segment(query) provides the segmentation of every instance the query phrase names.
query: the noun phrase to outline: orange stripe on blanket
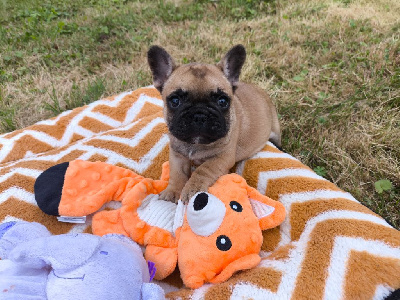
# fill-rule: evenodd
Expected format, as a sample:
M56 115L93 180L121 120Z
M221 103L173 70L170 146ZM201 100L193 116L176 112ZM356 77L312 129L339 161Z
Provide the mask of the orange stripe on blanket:
M289 253L290 255L291 250L295 249L295 246L292 244L287 244L285 245L280 247L276 249L268 256L262 259L265 260L285 260L289 258Z
M69 142L72 143L73 143L80 140L84 138L85 137L76 133L74 133L72 137L71 137Z
M400 261L392 258L387 258L380 256L376 256L366 252L352 251L347 265L345 289L345 299L359 299L360 295L363 295L364 299L373 299L378 285L388 285L395 289L400 287Z
M263 238L263 242L261 248L261 250L270 252L274 250L278 245L281 239L280 226L267 230L262 231Z
M87 226L85 230L82 232L85 233L92 234L92 226L90 225L88 226Z
M0 176L9 173L12 169L19 168L25 168L44 171L50 167L60 163L71 161L76 159L86 152L79 150L74 150L59 159L55 161L49 160L38 160L32 159L34 160L21 161L17 163L10 162L2 165L5 166L0 169ZM55 155L69 147L63 147L61 148L52 150L48 152L48 155Z
M17 135L27 129L25 128L23 129L21 129L13 131L9 133L4 134L3 137L3 138L10 139ZM53 119L56 117L52 118Z
M359 237L366 240L378 240L388 244L394 247L400 247L400 232L390 228L367 221L361 220L337 219L333 219L319 222L312 231L300 272L297 278L294 293L292 299L322 299L330 261L335 238L340 236L353 237ZM355 297L354 299L363 299Z
M95 133L103 132L109 130L113 129L113 127L98 120L91 117L85 116L79 123L78 125Z
M33 130L46 133L47 134L59 140L63 137L68 126L69 126L72 119L84 110L85 107L80 107L73 110L69 113L66 115L62 117L53 125L39 124L33 125L23 130Z
M144 105L140 112L139 112L135 118L135 120L136 120L147 117L148 116L155 115L155 114L163 116L162 115L162 107L158 105L151 103L148 102L144 104Z
M276 153L283 153L283 152L276 148L267 144L268 145L265 145L261 151L264 151Z
M69 232L74 226L73 224L67 223L58 222L54 216L50 216L41 211L37 206L30 204L13 197L0 204L0 220L4 220L6 217L10 216L30 222L37 222L43 224L53 234L63 234Z
M361 212L374 215L380 217L374 213L366 207L356 202L345 199L339 198L335 199L324 200L322 199L317 199L312 201L301 203L292 203L290 210L291 236L291 240L294 241L298 240L306 225L307 221L311 219L324 212L332 210L347 210Z
M0 191L4 191L12 187L17 187L32 193L34 192L34 188L35 178L34 178L16 173L3 182L0 182Z
M245 283L254 285L259 287L262 289L266 289L276 293L281 282L282 277L282 273L280 271L269 268L260 267L245 271L235 274L232 278L225 282L218 285L211 286L208 290L204 298L205 300L224 299L231 299L232 291L235 285L239 283Z
M169 156L169 149L168 145L166 145L156 158L154 158L151 165L144 171L140 172L139 171L127 166L122 163L117 163L116 166L127 169L129 169L142 176L146 178L148 178L156 180L160 178L161 178L162 170L162 166L164 162L168 161ZM164 179L167 180L168 182L168 179Z
M13 170L11 169L20 168L27 168L27 169L43 171L50 167L54 165L54 162L49 161L45 161L33 160L31 161L21 161L12 165L8 167L2 167L0 170L0 175L3 175L8 173Z
M86 151L78 150L73 150L55 161L51 161L52 165L61 164L59 163L68 162L77 159L81 156L86 153ZM55 155L69 148L69 146L65 146L57 149L52 150L48 152L47 151L47 155Z
M97 153L93 155L88 159L87 160L87 161L96 162L96 161L105 162L107 161L108 157L105 156Z
M157 89L152 87L147 87L149 88L144 87L137 90L138 91L141 93L143 93L150 97L155 98L161 99L162 98L161 95Z
M186 300L190 300L193 298L191 298L194 292L194 290L186 288L184 288L177 291L171 292L167 294L166 295L166 299Z
M135 137L137 133L152 121L152 120L157 118L157 117L161 118L163 117L162 112L159 112L159 113L148 116L138 120L136 124L127 129L115 130L102 134L105 136L110 136L108 135L119 137L127 138L131 138Z
M79 158L81 156L87 152L79 150L78 150L74 150L72 151L56 161L55 164L60 164L60 163L72 161ZM47 155L51 155L59 153L69 147L64 147L47 153L49 154Z
M125 120L127 112L136 101L137 101L141 94L145 94L151 97L160 98L160 94L156 89L150 88L143 88L136 90L129 94L124 97L119 103L116 107L105 105L98 105L92 110L95 112L99 112L105 115L121 122ZM147 114L142 114L142 116L152 114L152 110L149 110Z
M126 96L121 100L120 101L116 107L110 106L111 105L100 104L96 106L93 108L93 112L98 112L102 114L120 122L123 122L129 109L137 100L140 94L136 91L131 94L129 94Z
M317 190L326 190L341 191L336 185L330 182L325 180L309 178L300 176L296 176L292 177L286 177L275 179L269 179L266 194L269 197L273 199L279 199L279 195L301 192L307 192Z
M151 132L145 137L134 147L132 147L124 143L120 142L98 139L94 139L87 142L86 144L99 148L101 148L112 151L129 158L133 160L140 160L145 154L149 153L156 143L160 140L162 136L166 133L164 124L160 124L153 128Z
M6 162L13 161L20 159L24 157L28 151L36 154L48 151L54 148L50 145L29 135L25 135L15 141L12 149L4 159L2 163Z
M243 173L242 175L250 186L257 187L259 175L260 172L269 171L274 171L291 168L296 169L303 169L312 170L303 164L299 161L287 158L259 158L257 159L250 159L246 161Z
M160 166L165 162L169 160L169 147L167 144L160 153L153 160L150 166L144 171L142 175L147 178L157 179L161 177L162 169Z

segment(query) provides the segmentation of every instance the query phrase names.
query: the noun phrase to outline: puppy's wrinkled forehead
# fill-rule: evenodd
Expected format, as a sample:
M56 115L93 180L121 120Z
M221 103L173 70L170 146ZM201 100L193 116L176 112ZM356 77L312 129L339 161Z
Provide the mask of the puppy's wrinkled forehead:
M213 91L221 90L229 95L232 94L232 87L230 83L223 73L221 69L214 65L196 63L189 64L178 67L171 75L165 84L163 94L166 96L179 89L199 95Z

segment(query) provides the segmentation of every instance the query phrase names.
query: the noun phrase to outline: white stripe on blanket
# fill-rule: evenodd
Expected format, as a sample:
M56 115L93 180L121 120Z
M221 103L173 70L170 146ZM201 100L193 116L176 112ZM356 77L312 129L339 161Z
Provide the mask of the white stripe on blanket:
M382 219L376 216L369 214L351 211L341 210L336 210L323 213L309 220L306 225L305 228L298 241L292 243L296 248L290 254L289 260L284 263L274 260L262 260L259 267L270 267L280 271L283 273L280 285L276 294L276 299L290 299L296 286L295 283L304 259L304 257L307 252L306 250L309 245L310 237L311 234L317 224L328 220L337 219L343 222L346 220L358 220L367 221L387 227L392 227Z
M328 277L326 281L324 299L327 300L331 300L342 299L344 295L343 290L345 284L346 272L348 265L348 261L350 257L351 251L356 251L361 252L365 251L375 256L388 257L400 257L400 249L391 247L381 241L367 240L360 238L347 237L343 236L337 236L335 239L328 270Z

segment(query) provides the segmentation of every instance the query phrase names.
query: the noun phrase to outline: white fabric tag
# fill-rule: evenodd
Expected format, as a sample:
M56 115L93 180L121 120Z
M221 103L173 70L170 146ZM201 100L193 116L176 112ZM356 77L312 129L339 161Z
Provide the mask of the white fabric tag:
M57 220L61 222L72 223L82 224L86 222L86 216L78 217L64 216L61 216L57 217Z

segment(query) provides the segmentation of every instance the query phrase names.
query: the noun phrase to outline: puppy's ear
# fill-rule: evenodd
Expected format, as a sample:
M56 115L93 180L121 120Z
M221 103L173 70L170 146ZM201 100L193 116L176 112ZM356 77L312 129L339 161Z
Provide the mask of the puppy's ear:
M151 46L147 54L148 58L148 63L150 67L153 77L153 83L156 88L161 92L164 84L167 80L175 68L175 64L172 58L166 51L166 50L159 46Z
M217 65L222 70L224 74L230 82L233 87L236 87L238 80L239 82L239 77L241 70L246 58L246 51L243 45L239 44L229 50L224 57Z

